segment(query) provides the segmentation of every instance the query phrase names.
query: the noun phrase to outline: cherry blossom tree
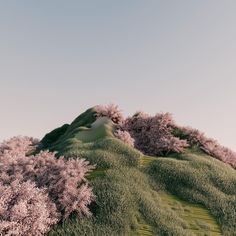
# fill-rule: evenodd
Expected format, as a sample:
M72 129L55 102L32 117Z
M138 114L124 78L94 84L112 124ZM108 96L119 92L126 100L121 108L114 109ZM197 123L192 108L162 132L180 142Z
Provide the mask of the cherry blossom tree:
M221 145L215 140L211 138L206 137L204 133L199 131L199 130L189 127L179 127L178 125L177 129L179 129L182 134L181 135L185 137L190 145L195 145L208 154L232 166L232 167L236 168L236 153L231 150L228 148Z
M174 136L172 133L174 123L171 113L165 113L157 114L154 116L149 116L148 114L141 112L136 112L132 117L128 117L125 121L122 127L124 130L129 132L131 136L135 141L135 147L141 151L146 154L155 156L158 155L165 155L171 152L176 152L178 153L183 151L188 145L187 141Z
M122 124L124 120L123 114L122 113L118 106L113 104L108 104L110 105L98 105L95 107L96 111L95 117L103 117L105 116L109 118L116 124Z
M59 218L59 214L54 203L49 198L46 190L37 188L31 181L23 182L16 180L9 182L4 183L4 179L2 177L0 184L0 235L12 235L23 236L27 235L31 236L36 235L42 235L48 231L50 227L58 222Z
M12 230L16 230L16 235L30 235L28 229L30 226L34 235L40 235L48 230L50 226L60 220L68 217L73 212L77 212L79 217L91 215L88 206L94 198L91 187L90 188L86 176L94 167L83 159L75 158L66 159L62 157L57 158L54 153L47 151L43 151L34 156L26 156L27 152L35 145L34 139L23 137L15 137L7 141L4 141L0 147L0 234L8 235L12 235ZM42 205L42 209L38 210L39 205ZM17 210L19 214L14 218ZM37 214L42 214L43 219ZM8 216L5 212L9 212Z
M131 136L129 132L120 130L119 128L114 134L116 138L120 139L122 141L132 147L134 147L134 140Z

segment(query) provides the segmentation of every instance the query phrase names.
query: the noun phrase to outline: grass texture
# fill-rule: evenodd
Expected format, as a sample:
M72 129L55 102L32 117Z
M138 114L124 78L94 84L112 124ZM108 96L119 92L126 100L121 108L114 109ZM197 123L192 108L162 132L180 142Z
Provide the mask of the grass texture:
M195 150L187 150L185 153L166 157L153 157L145 156L135 149L128 146L113 136L114 124L108 118L100 118L95 121L93 108L85 112L69 125L60 130L56 129L47 135L42 141L42 146L58 152L66 157L80 157L85 158L97 166L96 168L88 177L97 199L90 206L93 216L89 218L78 218L73 215L67 220L58 224L47 235L178 235L185 236L198 235L236 235L236 171L229 166L209 156ZM58 137L55 136L58 131Z

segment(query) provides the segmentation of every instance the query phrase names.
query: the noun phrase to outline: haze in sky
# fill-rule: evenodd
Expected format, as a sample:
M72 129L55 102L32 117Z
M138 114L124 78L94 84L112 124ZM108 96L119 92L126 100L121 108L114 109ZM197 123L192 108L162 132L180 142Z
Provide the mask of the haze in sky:
M127 116L139 109L153 114L160 111L173 113L175 120L182 125L189 125L204 131L209 136L217 139L223 144L236 150L236 105L236 0L183 0L175 1L165 0L161 1L153 0L125 0L113 1L109 0L79 1L45 1L0 1L0 105L1 109L0 122L0 140L19 134L41 138L47 132L65 123L69 123L78 115L86 109L97 104L117 103Z

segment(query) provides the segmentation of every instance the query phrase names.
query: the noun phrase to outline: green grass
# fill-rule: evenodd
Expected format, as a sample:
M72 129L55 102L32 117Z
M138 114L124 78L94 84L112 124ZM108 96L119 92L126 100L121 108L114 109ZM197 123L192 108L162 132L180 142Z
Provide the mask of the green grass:
M45 135L45 136L41 141L42 145L42 149L48 149L52 151L56 150L57 151L62 153L64 150L64 148L68 148L74 140L81 141L83 140L79 140L80 136L85 136L84 139L88 139L89 142L89 135L81 135L81 132L85 131L87 129L85 128L90 129L92 124L96 121L95 114L95 108L90 108L79 116L69 125L65 125L56 129ZM101 132L102 131L98 131L98 133ZM96 133L96 137L97 139L97 135ZM95 137L95 132L94 135Z
M106 169L97 169L93 171L87 176L88 181L89 180L90 180L100 177L104 177L106 173Z
M151 163L151 164L148 168L148 172L156 183L162 183L168 191L176 196L189 202L201 204L207 208L215 218L220 226L224 235L234 235L236 227L236 171L229 166L211 157L204 154L196 154L189 151L183 154L177 155L176 157L166 158L159 158Z
M45 143L44 147L57 151L66 157L84 158L96 165L96 169L87 176L93 189L96 199L90 206L93 216L89 218L79 218L74 215L54 227L47 235L150 235L179 235L183 236L198 235L235 235L236 229L236 172L231 167L196 150L188 150L183 154L164 157L154 157L144 156L138 151L124 144L113 136L114 125L109 119L103 118L95 121L94 114L94 109L89 109L68 126L64 132L59 132L58 138L53 137L49 143Z
M149 165L149 164L157 159L157 157L145 156L146 155L142 156L142 157L140 161L140 165L141 167L145 167Z
M138 220L138 224L139 226L137 232L138 235L143 236L154 236L154 230L152 226L148 224L147 223L144 219L143 220L142 218Z
M201 205L193 204L187 202L180 199L173 195L169 194L165 192L161 192L159 193L164 204L166 204L172 208L182 219L187 221L189 225L189 229L194 233L202 234L203 235L207 233L209 235L221 235L221 231L214 217L210 214L208 210Z

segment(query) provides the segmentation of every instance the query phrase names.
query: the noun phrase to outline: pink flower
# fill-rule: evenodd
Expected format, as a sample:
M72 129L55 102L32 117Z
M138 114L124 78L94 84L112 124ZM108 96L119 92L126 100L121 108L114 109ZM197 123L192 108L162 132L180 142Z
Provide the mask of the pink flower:
M153 155L153 156L166 154L170 152L182 152L188 145L186 140L182 140L174 136L172 133L174 122L170 113L158 114L154 116L150 116L145 113L141 112L136 112L133 116L126 119L122 127L125 130L129 132L131 136L135 141L135 147L144 153L149 155Z
M124 120L123 114L122 114L117 105L111 104L107 105L98 105L95 107L96 111L96 117L103 117L105 116L111 119L114 123L118 124L122 124Z
M35 188L35 184L29 181L25 182L21 182L17 180L13 180L10 184L5 184L0 181L0 204L1 208L0 215L0 231L1 235L15 235L19 236L30 235L42 235L48 231L50 227L58 222L59 218L59 214L54 203L50 199L48 195L44 189Z
M4 142L0 147L0 234L9 235L40 235L48 230L51 225L55 224L58 220L67 218L73 212L77 212L79 216L91 216L88 206L94 198L91 187L89 187L86 176L94 167L83 159L65 159L64 157L56 158L54 153L46 151L41 152L35 156L27 156L26 154L34 143L30 138L22 137L17 137Z
M209 138L206 137L204 133L190 127L178 127L187 137L187 139L190 144L199 146L203 151L212 156L230 165L234 168L236 168L236 153L231 150L230 149L219 144L216 140Z
M134 147L134 140L129 133L130 132L119 130L117 130L114 134L116 138L120 139L122 141L130 146Z

